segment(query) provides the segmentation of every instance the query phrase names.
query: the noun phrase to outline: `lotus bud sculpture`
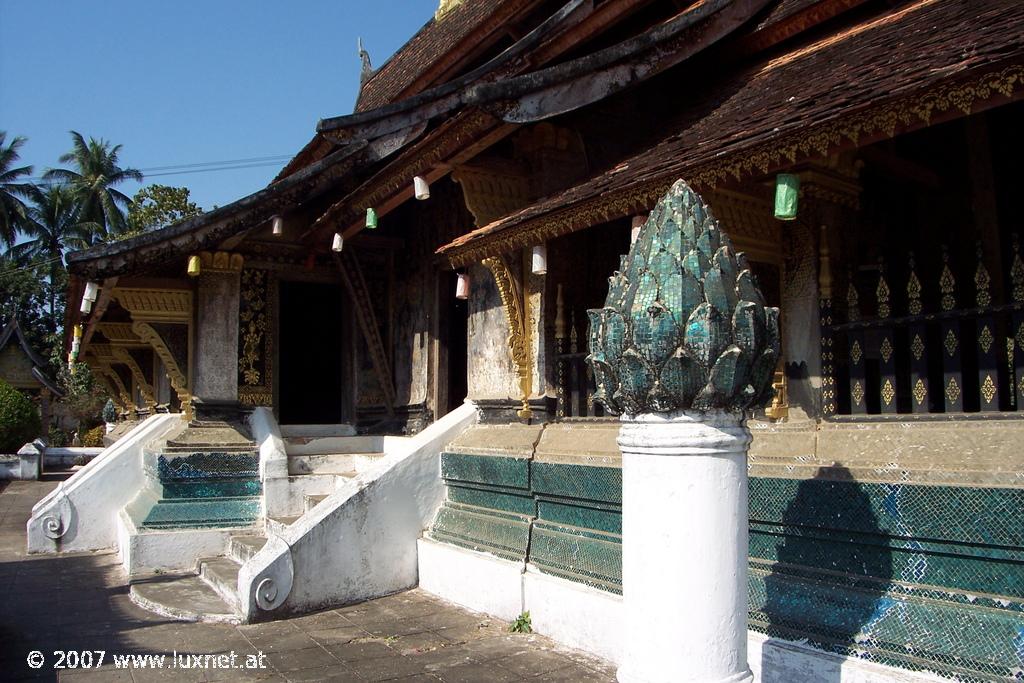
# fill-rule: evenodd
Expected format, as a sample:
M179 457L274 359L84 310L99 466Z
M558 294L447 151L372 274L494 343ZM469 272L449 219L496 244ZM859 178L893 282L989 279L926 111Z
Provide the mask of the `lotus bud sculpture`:
M619 269L611 278L605 307L588 311L590 322L590 356L597 388L595 398L613 414L665 413L682 410L703 412L716 411L739 412L764 406L772 399L772 377L780 352L778 308L767 307L744 254L738 254L701 197L679 179L655 207Z

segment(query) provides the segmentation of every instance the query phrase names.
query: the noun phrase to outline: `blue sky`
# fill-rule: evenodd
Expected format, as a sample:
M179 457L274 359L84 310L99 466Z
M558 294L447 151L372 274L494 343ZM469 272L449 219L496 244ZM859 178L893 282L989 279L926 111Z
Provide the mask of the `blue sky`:
M312 138L318 118L351 113L358 89L360 64L355 47L360 35L377 68L433 15L438 0L207 0L140 1L136 0L0 0L0 130L27 137L21 159L39 174L70 148L69 129L122 144L121 163L144 170L167 166L294 154ZM206 209L228 203L263 187L285 164L277 161L271 166L225 171L154 176L148 182L190 187L193 200ZM140 186L126 185L121 189L131 196Z

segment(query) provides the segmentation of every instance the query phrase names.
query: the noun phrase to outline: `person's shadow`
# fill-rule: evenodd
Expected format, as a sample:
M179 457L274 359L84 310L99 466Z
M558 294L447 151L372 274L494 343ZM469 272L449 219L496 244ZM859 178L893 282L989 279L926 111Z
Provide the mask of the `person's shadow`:
M778 640L769 640L763 645L761 667L763 683L793 683L793 669L782 664L790 648L780 646L779 641L807 641L810 645L842 655L870 644L873 628L885 615L894 602L885 598L887 585L892 577L892 554L868 495L849 470L838 463L831 467L821 467L812 479L801 481L782 515L782 534L776 546L776 563L765 581L766 600L764 610L767 617L769 634ZM839 664L824 663L815 673L814 680L826 683L840 680Z

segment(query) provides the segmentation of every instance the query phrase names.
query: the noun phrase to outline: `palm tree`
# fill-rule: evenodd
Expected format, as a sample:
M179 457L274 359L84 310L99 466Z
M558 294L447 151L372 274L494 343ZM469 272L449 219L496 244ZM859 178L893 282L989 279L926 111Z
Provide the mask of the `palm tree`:
M18 151L27 139L20 136L14 137L10 144L5 147L6 131L0 131L0 243L12 246L16 238L17 229L26 216L26 208L20 197L26 197L31 187L30 185L17 182L20 177L32 175L32 166L13 167L20 156Z
M96 224L81 220L81 208L75 188L57 183L45 187L31 186L28 195L30 202L20 229L29 239L9 249L12 257L25 262L29 261L48 266L49 284L50 329L55 332L57 325L56 292L63 287L63 276L65 269L63 258L65 250L83 248L89 244L89 238L99 228Z
M122 169L118 164L118 156L122 145L111 146L106 140L91 138L87 144L80 132L71 131L73 149L59 158L61 163L73 163L76 170L62 169L50 169L44 175L44 179L66 183L73 189L81 205L81 220L98 225L96 237L89 242L106 240L124 231L126 227L124 208L128 206L130 198L113 187L127 180L143 181L143 173L133 168Z

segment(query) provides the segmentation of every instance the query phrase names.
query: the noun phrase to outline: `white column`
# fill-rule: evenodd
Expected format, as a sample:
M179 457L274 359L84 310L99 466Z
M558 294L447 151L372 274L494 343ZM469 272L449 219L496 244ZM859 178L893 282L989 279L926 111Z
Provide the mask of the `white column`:
M623 593L626 633L618 680L623 683L717 683L748 682L754 680L747 662L747 585L748 513L746 457L751 437L743 415L719 411L706 414L684 411L673 413L623 416L618 442L622 452L623 490Z

